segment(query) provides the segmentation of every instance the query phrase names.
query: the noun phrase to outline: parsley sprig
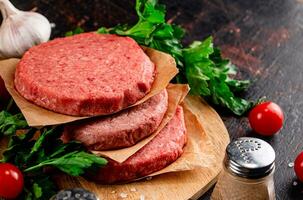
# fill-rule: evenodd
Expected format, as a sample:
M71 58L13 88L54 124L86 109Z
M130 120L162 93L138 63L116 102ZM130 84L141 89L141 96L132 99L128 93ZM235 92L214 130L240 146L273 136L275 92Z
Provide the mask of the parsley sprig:
M240 98L236 97L233 92L240 92L248 88L250 82L246 80L237 80L230 78L230 75L235 75L236 71L236 67L227 60L222 59L219 50L213 47L212 38L210 37L205 40L201 42L197 41L193 42L188 48L183 49L184 60L186 68L186 77L191 88L191 92L194 94L201 95L210 98L213 103L218 105L224 105L238 115L241 115L251 108L254 104L253 103Z
M79 142L73 141L64 144L60 138L62 131L62 126L52 127L46 127L39 129L28 126L21 113L13 115L6 111L2 111L0 114L0 132L10 137L7 149L4 151L2 160L0 162L6 162L14 164L16 166L22 171L25 178L25 185L24 190L19 199L35 200L38 199L48 199L57 192L57 189L51 178L50 174L45 173L45 166L56 168L72 176L79 176L92 169L106 165L107 161L103 158L86 152L85 148Z
M253 105L253 103L242 98L236 97L235 93L240 92L248 88L250 80L237 80L232 78L237 72L235 66L231 64L229 60L223 59L219 49L214 47L212 37L209 37L202 41L195 41L189 46L184 48L182 44L182 40L186 31L179 26L165 22L165 6L158 4L158 0L136 0L136 4L135 8L137 13L138 19L137 23L133 26L125 25L120 25L110 28L101 27L97 32L100 33L108 33L131 37L138 43L168 53L174 57L181 73L175 78L178 83L188 83L191 88L191 93L197 95L201 95L216 105L220 105L229 109L236 115L242 115L248 111Z
M28 126L22 114L23 113L20 113L13 115L6 111L2 111L1 113L0 111L0 139L2 135L10 135L14 134L17 130L25 128Z

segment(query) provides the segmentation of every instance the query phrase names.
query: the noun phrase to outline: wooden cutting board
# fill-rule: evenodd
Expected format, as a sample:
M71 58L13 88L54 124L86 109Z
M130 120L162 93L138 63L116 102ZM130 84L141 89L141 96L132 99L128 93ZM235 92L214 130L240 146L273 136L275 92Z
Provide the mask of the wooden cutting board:
M202 124L204 132L200 134L206 134L208 141L212 143L211 147L212 155L215 163L213 167L197 169L195 170L163 174L154 177L150 180L143 180L127 184L113 185L99 185L92 182L89 182L82 178L76 178L65 175L60 176L56 178L58 184L60 188L69 188L80 187L85 188L97 194L100 199L111 200L121 199L130 200L139 200L141 195L144 200L176 200L197 199L207 191L216 181L216 179L221 169L222 163L224 156L226 147L229 142L229 135L219 115L201 98L192 96L187 96L183 105L185 109L189 109L197 118ZM4 140L0 140L0 150L3 151L7 141ZM120 194L127 194L127 198L122 198Z
M119 199L134 200L139 200L141 195L146 200L176 200L197 199L207 191L216 181L216 179L221 169L222 161L224 157L225 149L229 141L229 135L221 119L214 109L213 109L199 97L187 96L185 100L184 106L192 112L198 118L202 125L205 133L208 139L212 144L213 158L215 161L215 165L210 168L203 168L190 171L179 172L163 174L152 178L151 180L143 180L127 184L113 185L102 185L89 182L82 178L75 178L63 175L56 179L60 188L69 188L80 187L85 188L97 194L100 199L113 200ZM127 194L127 197L123 198L122 197Z

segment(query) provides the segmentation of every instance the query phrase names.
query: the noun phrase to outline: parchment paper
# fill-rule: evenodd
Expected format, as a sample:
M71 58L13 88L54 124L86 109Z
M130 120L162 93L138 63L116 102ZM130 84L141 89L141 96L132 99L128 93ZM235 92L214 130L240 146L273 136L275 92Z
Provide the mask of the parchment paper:
M85 117L78 117L61 114L45 109L34 104L28 101L24 98L15 90L14 83L14 75L16 66L20 59L9 59L7 60L0 61L0 75L3 79L6 87L8 91L11 95L23 114L29 126L41 126L61 124L92 117L93 116ZM169 55L159 51L145 47L142 47L145 52L150 58L153 63L155 63L157 72L155 79L150 92L143 98L135 104L131 106L137 105L142 103L151 97L157 94L162 90L168 85L170 81L178 72L174 58Z
M151 174L149 176L137 179L138 180L144 179L148 177L151 177L171 172L185 171L192 170L200 168L206 168L213 167L218 163L215 163L215 159L213 149L216 149L212 146L214 145L205 133L202 124L197 116L202 113L197 109L193 110L187 105L185 103L181 103L182 107L183 107L188 140L183 153L177 160L165 168L161 170Z
M169 84L167 88L168 96L168 107L167 111L164 116L162 121L157 130L153 134L139 142L133 146L116 150L98 151L92 151L92 154L93 153L100 156L105 156L120 163L124 161L140 149L154 138L165 126L172 118L174 116L177 106L183 101L189 90L189 86L185 84Z
M196 115L200 115L198 110L196 110L195 115L185 103L182 103L183 111L184 109L185 122L187 130L187 134L188 140L186 145L184 148L184 152L181 157L174 162L170 165L165 168L148 176L154 176L165 173L172 172L192 170L199 168L204 168L212 167L216 164L214 161L214 154L212 145L213 145L206 135L202 125L199 119Z

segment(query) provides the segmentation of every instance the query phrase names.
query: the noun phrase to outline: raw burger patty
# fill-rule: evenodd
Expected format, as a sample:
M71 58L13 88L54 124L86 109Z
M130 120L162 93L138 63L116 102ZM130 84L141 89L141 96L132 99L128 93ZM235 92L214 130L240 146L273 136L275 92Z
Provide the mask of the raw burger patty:
M140 105L127 109L108 117L101 117L81 122L77 122L73 125L66 126L62 137L63 141L76 140L82 142L89 150L103 150L114 149L131 146L135 144L140 140L152 134L159 126L163 118L168 106L168 95L166 89L161 92Z
M176 160L183 152L183 147L186 142L186 130L184 121L184 117L182 107L179 106L174 117L172 119L160 133L151 141L132 156L122 163L119 163L112 160L108 159L108 163L104 168L100 168L98 172L94 172L89 178L102 183L113 183L132 180L146 176L152 173L160 170L164 168Z
M107 34L86 33L73 36L57 39L34 47L26 52L16 68L15 79L15 86L18 92L25 98L44 108L57 112L70 115L81 116L108 114L118 111L136 102L143 97L149 92L154 79L155 67L149 58L135 41L130 38Z

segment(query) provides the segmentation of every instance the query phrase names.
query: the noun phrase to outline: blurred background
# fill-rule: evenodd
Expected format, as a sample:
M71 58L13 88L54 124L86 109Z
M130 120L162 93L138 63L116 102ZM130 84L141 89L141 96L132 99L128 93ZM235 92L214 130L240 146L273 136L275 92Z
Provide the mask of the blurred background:
M259 19L262 18L262 23L266 24L267 19L273 27L272 19L279 18L276 23L280 24L281 14L288 15L287 11L295 4L291 1L285 0L266 1L262 0L251 1L231 0L160 0L160 3L165 4L168 11L166 16L174 22L181 25L189 31L188 38L193 39L199 39L215 33L224 27L246 15L250 20L256 17ZM136 19L134 10L135 0L25 0L11 0L12 3L22 10L33 10L42 13L55 25L52 36L55 37L61 36L66 32L79 26L83 28L87 31L92 31L97 29L101 26L111 27L119 23L123 24L128 23L134 23ZM184 41L189 43L189 40Z

